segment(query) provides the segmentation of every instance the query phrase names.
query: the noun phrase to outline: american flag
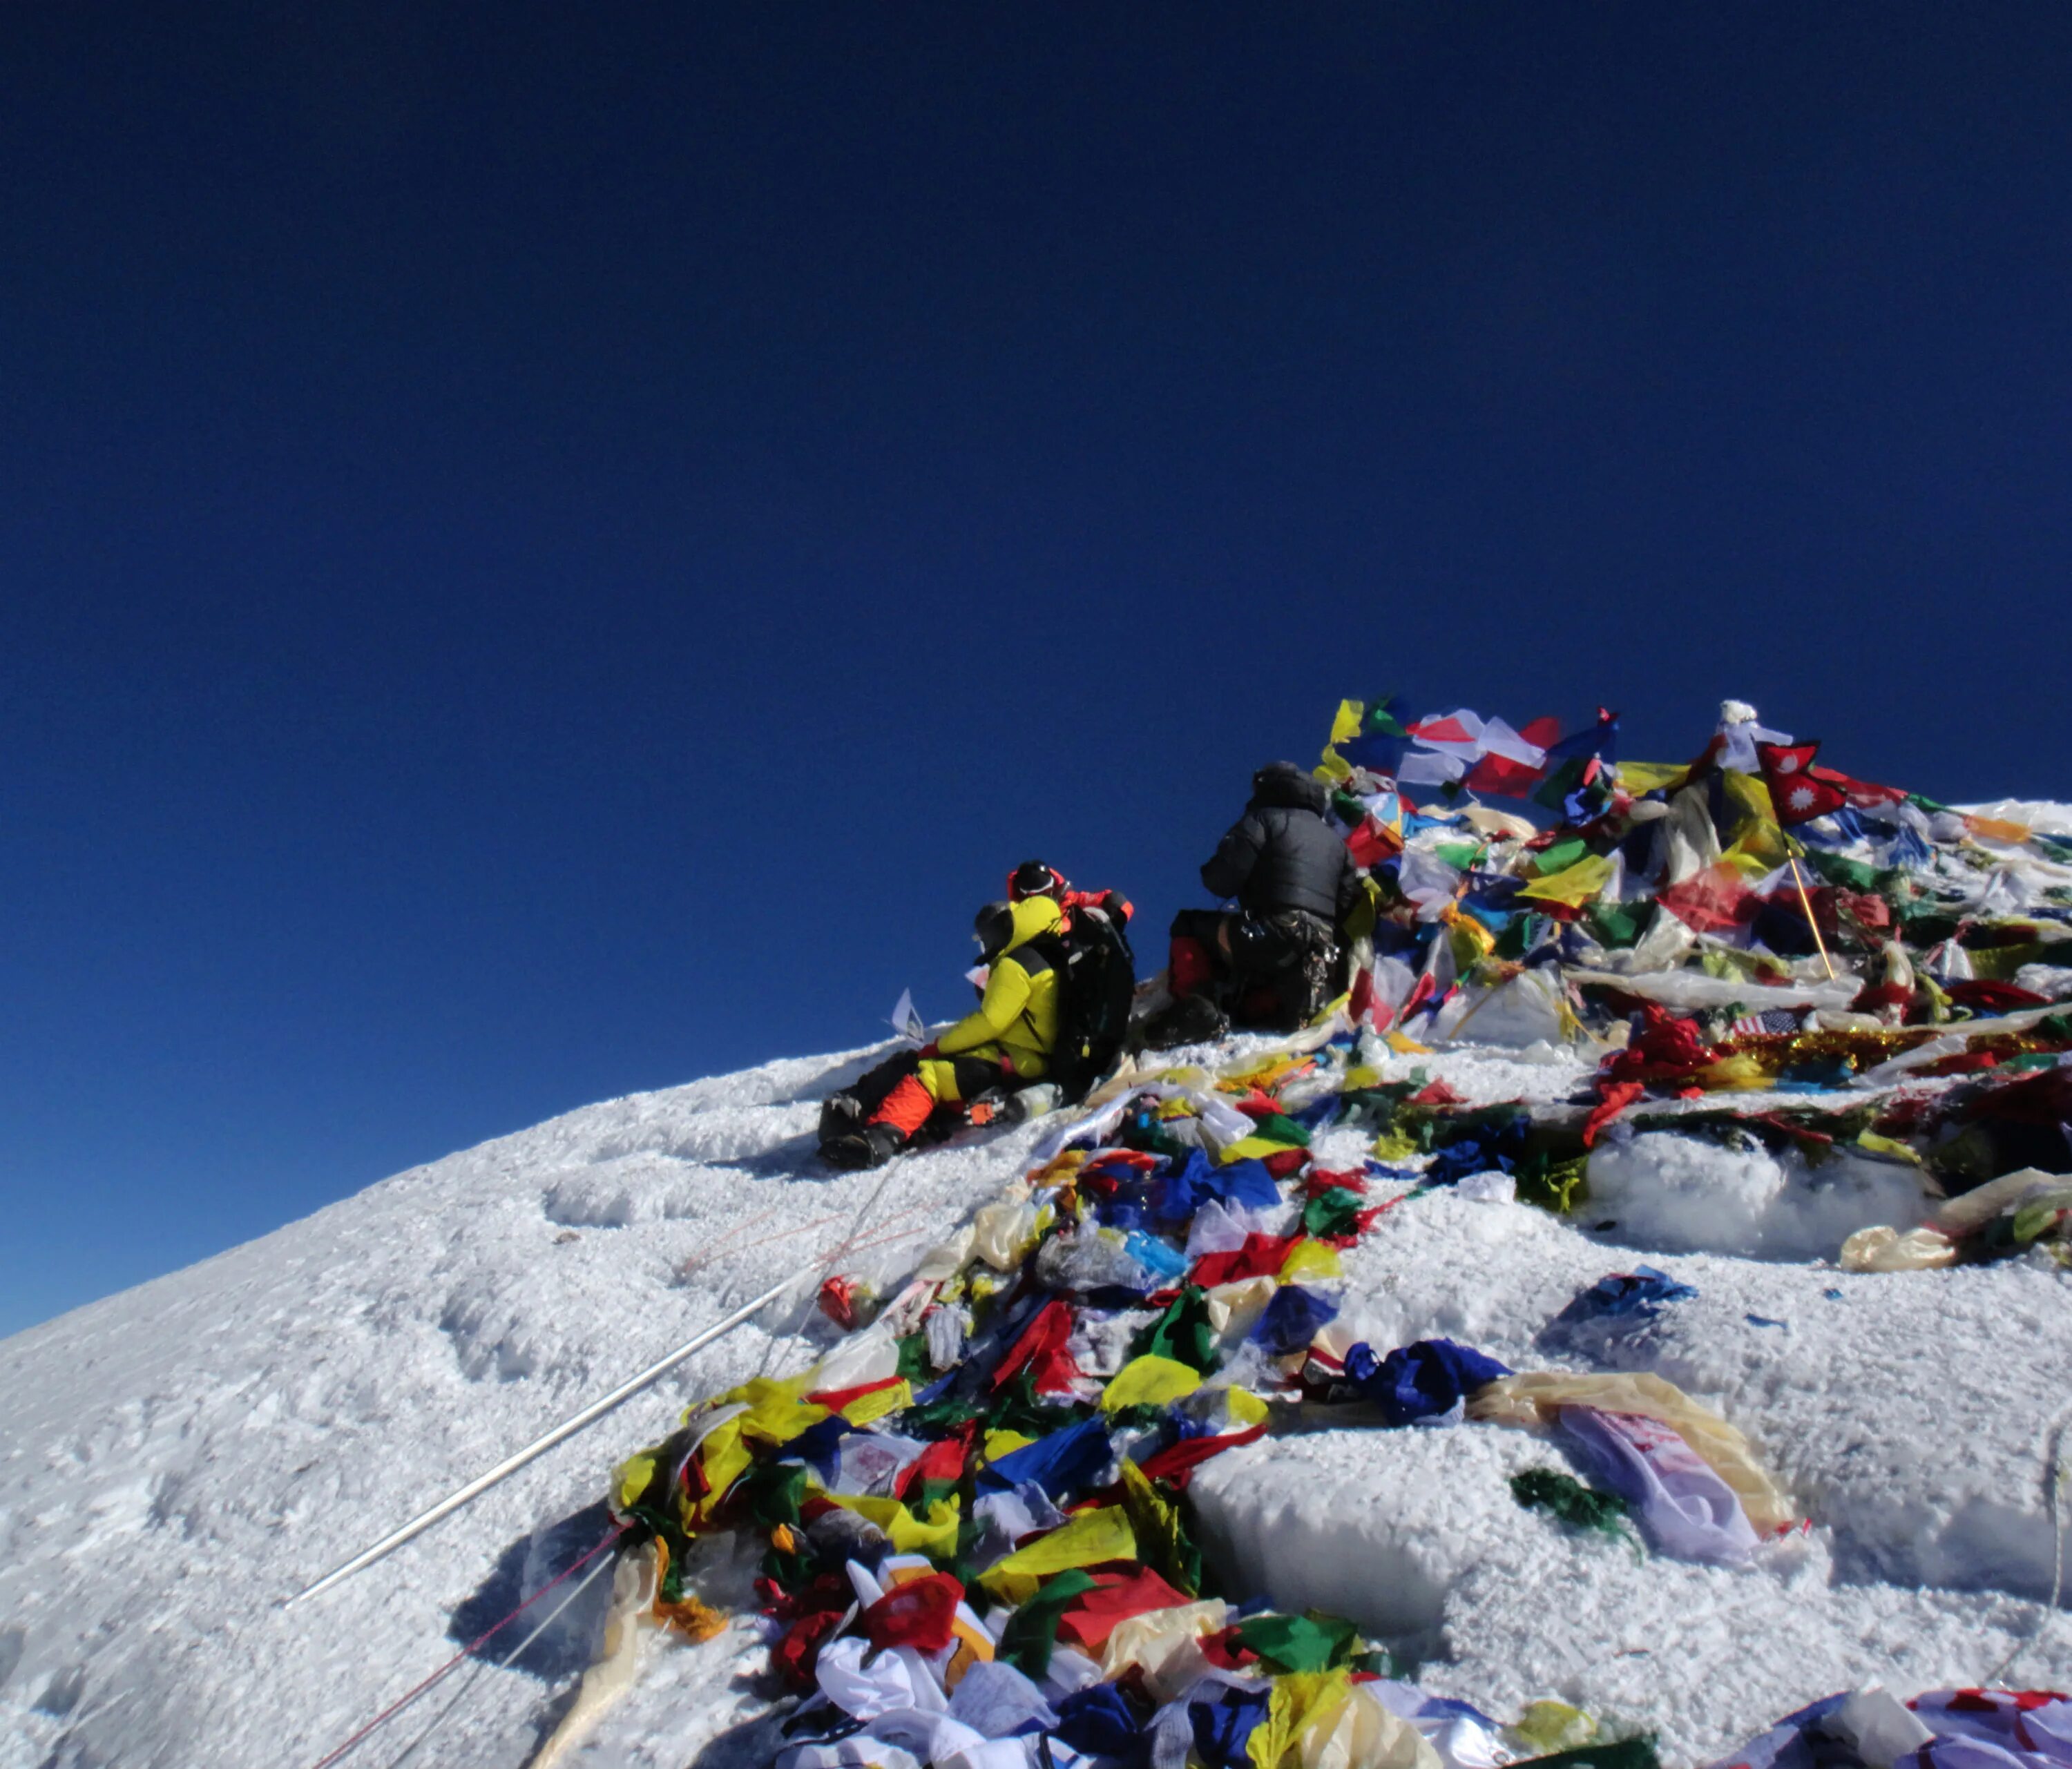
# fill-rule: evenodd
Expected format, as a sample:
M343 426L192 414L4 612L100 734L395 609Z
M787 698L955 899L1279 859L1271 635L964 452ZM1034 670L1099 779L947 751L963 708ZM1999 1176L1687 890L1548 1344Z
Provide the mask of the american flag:
M1733 1039L1786 1035L1799 1030L1801 1015L1798 1010L1772 1009L1745 1016L1733 1022L1729 1029L1729 1036Z

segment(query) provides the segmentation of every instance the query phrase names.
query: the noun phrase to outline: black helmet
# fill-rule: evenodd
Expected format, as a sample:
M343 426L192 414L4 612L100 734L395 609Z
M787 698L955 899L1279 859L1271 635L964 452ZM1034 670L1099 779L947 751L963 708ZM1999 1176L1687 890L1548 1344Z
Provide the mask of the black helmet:
M989 961L1001 952L1013 938L1015 923L1011 905L1005 901L996 901L985 904L977 913L974 922L974 934L984 958Z
M1066 880L1056 870L1041 860L1033 860L1023 862L1008 877L1009 899L1017 901L1035 897L1059 897L1067 888Z

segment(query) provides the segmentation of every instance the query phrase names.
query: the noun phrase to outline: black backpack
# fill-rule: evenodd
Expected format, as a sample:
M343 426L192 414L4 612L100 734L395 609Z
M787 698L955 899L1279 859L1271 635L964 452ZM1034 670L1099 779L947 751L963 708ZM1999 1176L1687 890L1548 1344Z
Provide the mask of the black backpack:
M1123 928L1104 914L1082 909L1074 914L1068 932L1040 934L1016 950L1040 952L1059 979L1058 1033L1044 1078L1059 1086L1061 1104L1077 1103L1113 1069L1121 1054L1135 991L1134 955Z

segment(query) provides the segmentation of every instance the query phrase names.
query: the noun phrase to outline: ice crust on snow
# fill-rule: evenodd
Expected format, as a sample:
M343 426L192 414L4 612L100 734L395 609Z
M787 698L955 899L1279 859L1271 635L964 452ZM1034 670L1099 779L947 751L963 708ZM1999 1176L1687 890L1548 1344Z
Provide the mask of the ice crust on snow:
M0 1343L0 1768L310 1763L598 1539L605 1474L692 1398L821 1356L835 1334L807 1305L818 1258L858 1228L867 1246L837 1268L883 1285L1022 1174L1046 1123L980 1135L868 1175L832 1175L810 1159L816 1101L874 1055L790 1061L590 1108L400 1176L263 1239ZM1328 1430L1272 1439L1206 1463L1191 1489L1208 1544L1249 1593L1339 1612L1424 1656L1424 1686L1504 1715L1544 1694L1659 1734L1671 1763L1699 1763L1819 1694L1875 1681L1901 1691L1975 1681L2021 1643L2020 1681L2062 1688L2072 1677L2072 1623L2041 1611L2053 1562L2043 1449L2072 1367L2066 1278L2028 1262L1872 1277L1823 1266L1850 1227L1919 1219L1919 1187L1908 1170L1849 1158L1814 1170L1651 1131L1601 1151L1581 1218L1436 1190L1402 1202L1346 1255L1342 1326L1380 1348L1443 1334L1519 1367L1655 1370L1738 1425L1811 1524L1741 1570L1696 1567L1564 1529L1512 1502L1510 1473L1564 1462L1556 1444L1511 1429ZM774 1751L759 1633L746 1618L704 1648L662 1650L575 1760L594 1765L748 1765ZM584 1435L334 1593L285 1611L276 1602L728 1310L790 1274L800 1290ZM582 1603L511 1670L487 1670L438 1733L436 1760L521 1763L588 1656L602 1613ZM1415 1061L1470 1101L1564 1098L1585 1072L1558 1053L1462 1046ZM1648 1259L1700 1294L1579 1333L1554 1324L1579 1291ZM1358 1166L1365 1139L1339 1131L1318 1139L1321 1165ZM714 1566L708 1578L745 1592L748 1566Z

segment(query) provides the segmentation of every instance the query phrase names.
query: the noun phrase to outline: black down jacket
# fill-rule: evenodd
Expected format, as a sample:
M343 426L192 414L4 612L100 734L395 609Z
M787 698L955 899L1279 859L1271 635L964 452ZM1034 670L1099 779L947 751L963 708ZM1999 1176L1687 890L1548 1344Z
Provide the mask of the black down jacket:
M1305 910L1337 925L1359 897L1359 874L1343 841L1323 819L1328 796L1322 783L1290 763L1276 763L1256 773L1247 814L1223 835L1214 856L1200 868L1203 884L1216 897L1235 897L1244 910L1256 916L1291 909Z

